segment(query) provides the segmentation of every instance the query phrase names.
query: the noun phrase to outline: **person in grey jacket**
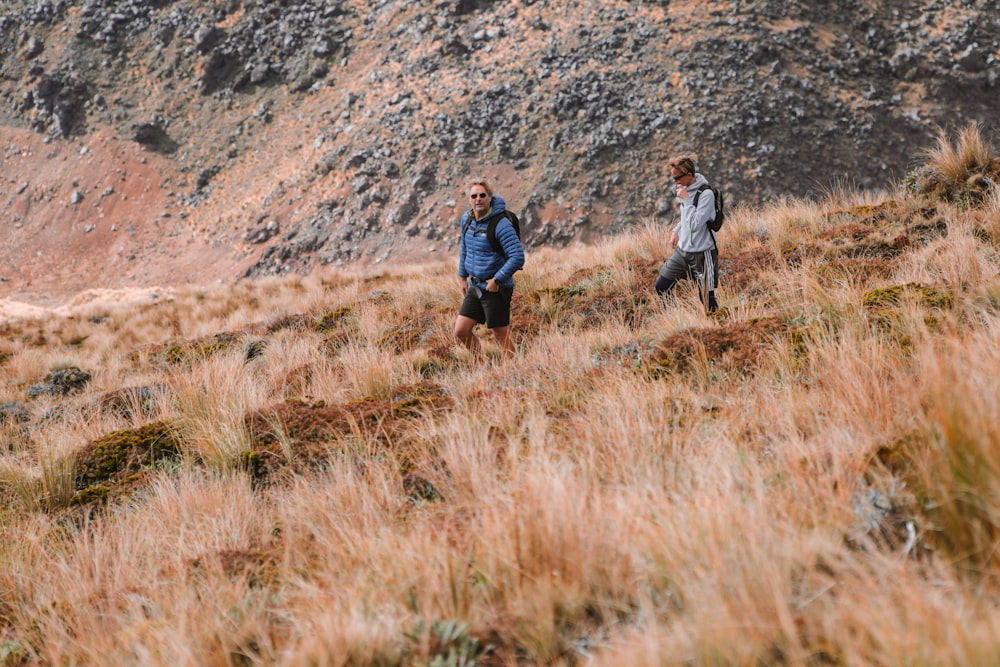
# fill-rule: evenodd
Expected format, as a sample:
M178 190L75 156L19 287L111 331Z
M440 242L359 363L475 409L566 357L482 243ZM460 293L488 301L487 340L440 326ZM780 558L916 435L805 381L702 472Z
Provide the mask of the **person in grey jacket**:
M662 264L655 286L656 293L664 298L670 296L675 285L683 278L694 279L698 287L700 298L709 312L715 312L718 308L715 292L717 280L718 252L714 236L707 224L715 215L714 195L706 178L696 171L694 160L689 156L670 159L671 176L676 187L676 196L680 211L680 220L671 232L670 240L675 252ZM698 201L696 208L694 201L696 193Z
M510 308L514 286L513 274L524 266L524 252L518 235L509 219L505 216L506 204L502 197L493 194L488 184L482 180L474 180L467 185L472 207L460 218L460 253L458 273L464 298L454 328L454 336L478 358L481 354L481 348L474 330L477 324L485 323L492 332L504 355L513 355L514 347L510 331ZM491 222L495 224L494 231L499 250L493 246L488 234Z

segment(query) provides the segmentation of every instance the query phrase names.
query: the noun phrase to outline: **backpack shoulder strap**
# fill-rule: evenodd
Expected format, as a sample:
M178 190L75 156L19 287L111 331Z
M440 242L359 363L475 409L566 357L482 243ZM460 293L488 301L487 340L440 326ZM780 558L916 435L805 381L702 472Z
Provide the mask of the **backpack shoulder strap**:
M490 216L487 225L487 238L495 252L506 256L502 245L497 237L496 230L500 220L506 218L506 211L502 211Z
M699 199L702 192L707 189L712 190L711 185L706 183L702 185L695 189L695 193L692 202L693 206L697 209Z
M714 190L710 184L706 184L698 187L696 190L691 204L697 209L698 203L701 193L705 190L712 190L714 196ZM715 233L710 226L706 224L714 244L717 249L717 245ZM719 202L716 198L716 204Z
M506 209L490 215L486 220L487 224L486 234L488 241L495 252L502 255L506 258L507 256L497 236L496 231L497 226L502 219L510 219ZM463 226L461 242L464 242L464 238L466 233L472 224L473 220L470 214L466 219Z

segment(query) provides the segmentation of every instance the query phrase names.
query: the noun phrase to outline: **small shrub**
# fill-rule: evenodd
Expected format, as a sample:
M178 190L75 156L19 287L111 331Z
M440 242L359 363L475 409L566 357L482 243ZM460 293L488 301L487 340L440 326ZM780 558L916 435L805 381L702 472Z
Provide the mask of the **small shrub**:
M147 418L152 416L156 413L158 396L165 390L161 387L137 386L139 387L125 387L105 393L98 399L96 407L98 413L102 415L108 415L124 419L132 419Z
M424 636L428 634L429 646L429 661L425 663L417 662L415 664L431 667L475 667L479 658L489 655L494 648L489 645L481 645L478 638L470 635L467 624L454 620L443 621L436 618L429 627L424 619L419 619L413 631L406 633L406 637L414 643L419 645L423 640Z
M172 366L207 358L233 348L240 342L237 334L229 333L221 333L213 336L199 339L146 346L131 353L128 358L134 363L153 362L154 364Z

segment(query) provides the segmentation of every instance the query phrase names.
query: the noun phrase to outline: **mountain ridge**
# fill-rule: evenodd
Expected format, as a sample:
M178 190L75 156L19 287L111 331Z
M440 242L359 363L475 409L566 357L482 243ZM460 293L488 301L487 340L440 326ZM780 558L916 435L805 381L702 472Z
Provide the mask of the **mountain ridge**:
M0 296L31 299L87 288L206 282L311 271L319 267L376 267L385 261L410 263L442 258L453 249L464 179L471 174L486 175L521 214L528 246L585 243L628 228L644 218L672 216L662 164L672 153L694 152L705 175L725 189L729 202L751 204L788 195L809 197L844 179L865 188L904 177L916 153L940 129L991 121L1000 55L1000 11L985 2L849 2L835 8L800 2L487 2L219 2L207 7L189 0L127 0L108 7L96 2L9 2L0 16L0 141L5 148L0 216L8 231L0 250Z

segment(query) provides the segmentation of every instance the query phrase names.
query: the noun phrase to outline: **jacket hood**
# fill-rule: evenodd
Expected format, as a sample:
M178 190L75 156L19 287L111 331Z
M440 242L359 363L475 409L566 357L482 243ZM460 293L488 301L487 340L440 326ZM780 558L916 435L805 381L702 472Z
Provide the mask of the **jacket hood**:
M705 186L709 184L706 178L700 173L695 172L695 180L693 184L687 190L692 191L702 186Z
M499 212L506 210L506 205L505 201L501 196L497 195L493 195L491 199L491 214Z

